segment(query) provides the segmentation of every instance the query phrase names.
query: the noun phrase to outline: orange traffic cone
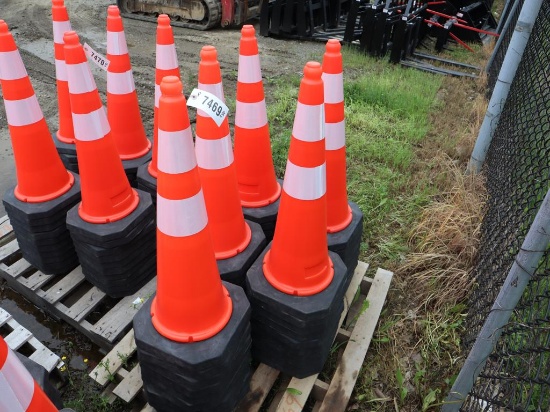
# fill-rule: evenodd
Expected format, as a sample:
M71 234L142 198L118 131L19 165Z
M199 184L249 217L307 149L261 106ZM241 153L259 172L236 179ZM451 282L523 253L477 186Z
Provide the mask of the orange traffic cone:
M132 72L122 20L117 6L111 4L108 8L107 23L107 57L110 62L107 72L107 113L112 135L121 159L126 160L135 159L145 155L151 148L151 142L147 139L140 114L139 105Z
M58 412L58 410L46 395L16 355L8 346L4 339L0 335L0 411L52 412Z
M5 22L0 19L0 80L14 155L16 168L17 184L15 188L15 197L20 201L34 203L43 202L57 198L68 191L74 185L74 178L64 167L58 155L47 125L26 70L14 40Z
M212 235L216 259L227 259L236 255L247 247L251 239L251 231L244 219L237 188L237 181L228 121L227 116L219 127L214 120L202 111L198 109L196 119L196 153ZM221 73L216 50L213 46L204 46L200 53L201 60L199 65L198 84L199 89L212 93L220 99L224 100Z
M139 200L137 193L131 188L116 149L115 143L111 136L110 129L106 114L98 93L96 85L87 62L86 55L76 32L72 31L64 34L66 62L73 120L77 149L78 162L81 179L82 201L79 207L79 215L84 221L92 223L106 223L122 219L128 215L137 207Z
M271 150L269 131L260 64L259 52L254 28L251 24L242 27L241 33L236 103L234 137L235 143L234 152L238 186L242 207L261 207L272 203L279 198L282 189L276 179Z
M165 14L161 14L158 18L158 23L156 35L156 61L155 84L154 130L154 135L152 159L148 167L149 174L156 178L158 174L158 107L160 95L160 86L162 79L166 76L175 76L180 78L180 73L172 29L169 16Z
M65 32L72 30L64 0L52 0L52 14L56 79L59 119L59 128L56 134L58 140L63 143L71 144L75 143L69 93L64 52L63 36Z
M326 228L326 201L325 142L323 132L323 85L321 64L309 61L304 68L304 76L301 82L298 100L279 210L279 214L271 249L264 258L264 275L272 286L285 293L300 296L312 295L322 291L331 283L334 273L333 264L328 254Z
M352 219L352 212L347 197L345 127L343 83L343 66L340 41L331 38L326 45L326 51L323 58L323 73L322 77L324 85L326 157L326 164L327 186L326 192L327 202L327 230L329 234L340 231L349 225Z
M207 339L218 333L229 321L232 311L232 301L220 278L216 263L200 180L193 148L192 134L186 108L186 100L182 93L182 84L177 76L164 77L161 86L161 95L159 103L159 164L157 203L157 293L151 308L152 322L156 330L166 338L181 342L193 342Z

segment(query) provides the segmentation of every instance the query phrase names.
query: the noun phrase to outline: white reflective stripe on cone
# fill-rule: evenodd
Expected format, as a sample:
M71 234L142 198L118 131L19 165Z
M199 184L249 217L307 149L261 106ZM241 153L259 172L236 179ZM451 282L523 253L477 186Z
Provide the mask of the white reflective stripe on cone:
M202 188L196 195L186 199L174 200L164 198L159 192L157 195L157 227L164 234L175 237L184 237L191 236L203 230L206 226L208 221Z
M323 73L322 77L324 84L324 99L325 103L333 104L340 103L344 101L343 83L343 73L335 74Z
M236 101L235 120L235 126L236 126L248 129L254 129L262 127L267 124L267 117L265 100L253 103L247 103Z
M65 60L63 60L55 59L56 79L60 81L68 81L67 71L66 67L66 63Z
M345 122L343 119L341 122L335 123L325 123L325 144L326 150L336 150L340 149L345 146Z
M318 141L324 138L324 105L306 105L298 101L293 127L292 134L296 139L308 142L313 142Z
M155 108L157 108L158 110L159 105L159 101L161 94L160 85L156 84L155 85Z
M245 83L256 83L262 81L260 62L259 55L258 54L251 56L247 56L239 55L238 68L238 82Z
M210 84L204 84L198 83L198 89L201 90L208 92L215 95L217 97L225 102L224 96L223 87L222 83Z
M186 129L181 131L173 131L171 132L158 129L158 169L164 173L173 174L185 173L195 168L197 164L195 154L192 135L190 126Z
M234 159L230 135L228 135L222 138L213 140L206 139L196 136L195 143L195 149L198 166L203 169L214 170L222 169L231 165Z
M0 80L15 80L23 78L27 76L27 72L24 65L18 50L15 50L7 52L0 52Z
M25 99L15 100L4 100L8 124L12 126L24 126L33 124L43 119L43 114L39 105L36 95L33 95Z
M8 350L8 354L5 362L0 372L0 411L19 412L25 412L33 399L34 391L34 381L31 375L16 356L12 350Z
M101 139L110 132L110 126L103 106L92 112L85 114L72 114L75 138L81 141L93 141Z
M61 22L57 21L53 21L53 29L54 43L60 44L64 44L64 42L63 37L65 32L73 30L71 28L71 26L70 21L63 21Z
M128 54L127 44L124 31L115 32L107 31L107 53L113 55L123 55Z
M135 89L134 78L131 70L123 73L113 73L109 71L107 73L107 92L113 94L119 95L123 95L132 93Z
M321 198L326 192L326 168L324 162L321 166L309 168L298 166L287 160L287 164L284 179L283 188L286 193L295 199L304 200L315 200Z
M89 66L87 62L83 62L76 64L66 64L67 74L68 79L69 83L69 92L72 94L81 94L90 92L96 90L96 85Z
M167 70L178 68L178 63L176 51L174 44L166 45L162 45L156 44L156 69Z

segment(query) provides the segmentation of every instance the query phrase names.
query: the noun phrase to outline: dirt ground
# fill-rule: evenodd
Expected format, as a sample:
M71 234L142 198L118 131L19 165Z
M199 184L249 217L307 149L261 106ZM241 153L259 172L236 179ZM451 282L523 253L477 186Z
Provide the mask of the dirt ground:
M30 77L43 112L52 133L56 133L58 121L53 50L53 39L50 0L0 0L0 18L6 21L15 39ZM205 45L214 45L217 49L222 71L226 101L234 99L236 82L240 31L236 29L224 30L220 29L204 32L174 27L174 32L176 47L186 96L196 85L200 49ZM144 123L148 136L152 136L154 96L155 50L156 24L124 19L125 31ZM290 73L300 73L307 60L321 60L324 46L320 43L280 40L258 36L264 78L275 78ZM86 42L99 53L106 54L106 11L108 6L117 2L104 0L65 0L73 29L79 34L82 43ZM1 104L0 115L0 195L16 182L13 156L4 108ZM106 73L91 63L97 86L105 103ZM0 216L6 213L0 204ZM256 22L257 33L259 28Z

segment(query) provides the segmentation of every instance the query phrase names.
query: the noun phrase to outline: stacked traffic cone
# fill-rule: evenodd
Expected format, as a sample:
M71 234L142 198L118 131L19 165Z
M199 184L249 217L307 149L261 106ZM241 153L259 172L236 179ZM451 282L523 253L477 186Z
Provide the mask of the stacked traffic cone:
M63 0L52 0L52 14L55 64L57 95L59 118L58 124L59 126L57 133L53 136L56 148L66 168L78 174L78 166L74 134L66 69L63 38L64 33L72 30L67 10Z
M246 274L247 292L252 308L253 357L289 375L301 378L321 371L338 327L340 315L343 309L343 302L346 268L338 255L328 251L326 232L326 207L325 142L323 132L323 83L321 79L322 70L320 63L308 62L305 68L300 88L279 210L278 219L273 241Z
M147 401L158 411L230 411L248 391L250 375L250 306L243 291L240 287L221 281L218 273L200 179L193 147L192 134L180 80L173 75L162 80L159 107L157 220L157 239L158 261L157 294L144 305L134 318L135 337Z
M137 186L137 168L151 160L151 142L147 139L141 117L137 95L121 16L117 6L111 4L108 8L107 21L107 58L110 62L107 71L107 113L112 135L126 174L132 186Z
M235 162L239 194L245 218L260 224L268 242L272 240L277 216L281 187L276 179L271 150L269 130L260 63L259 51L253 25L244 25L241 31L238 72L234 135L235 145Z
M78 265L78 261L71 238L65 223L67 211L80 201L80 188L77 177L66 170L57 152L17 47L6 23L0 19L0 79L15 161L17 185L6 191L3 201L24 258L41 271L47 274L55 274L66 273Z
M158 166L158 107L160 95L160 86L162 79L166 76L175 76L180 78L180 73L172 29L169 16L165 14L161 14L158 18L158 24L156 34L156 58L155 81L155 99L154 116L152 160L148 164L140 166L137 174L138 188L150 193L154 202L156 202Z
M227 117L224 118L220 126L205 112L198 110L196 118L196 152L198 164L214 246L215 253L222 279L243 286L246 272L265 246L265 237L260 225L250 221L245 221L239 200L231 139ZM205 46L201 49L198 79L198 89L212 93L223 102L224 98L220 67L214 46Z
M50 412L58 412L58 410L46 395L16 355L8 346L4 339L0 336L0 394L0 411Z
M349 284L358 261L363 227L363 215L357 204L348 201L347 195L345 131L343 64L340 41L331 39L327 42L323 60L323 70L325 114L326 164L327 186L326 192L327 202L327 220L328 248L340 256L348 269L347 284Z
M126 296L134 293L155 275L155 239L154 208L149 194L132 189L125 174L110 131L109 123L88 64L84 50L75 32L66 32L64 38L68 78L82 189L82 202L68 212L67 221L86 279L112 297Z

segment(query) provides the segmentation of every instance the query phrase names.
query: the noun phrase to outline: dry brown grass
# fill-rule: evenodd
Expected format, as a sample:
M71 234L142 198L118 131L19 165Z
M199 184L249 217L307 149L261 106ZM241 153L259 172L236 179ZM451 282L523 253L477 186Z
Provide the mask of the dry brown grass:
M437 311L449 304L455 304L465 298L470 288L471 280L469 274L477 252L485 193L483 181L480 176L465 174L463 168L458 166L452 159L445 155L441 155L440 163L448 172L452 187L440 195L424 209L417 225L411 232L410 243L414 252L409 254L404 265L397 270L412 281L417 300L431 310Z

